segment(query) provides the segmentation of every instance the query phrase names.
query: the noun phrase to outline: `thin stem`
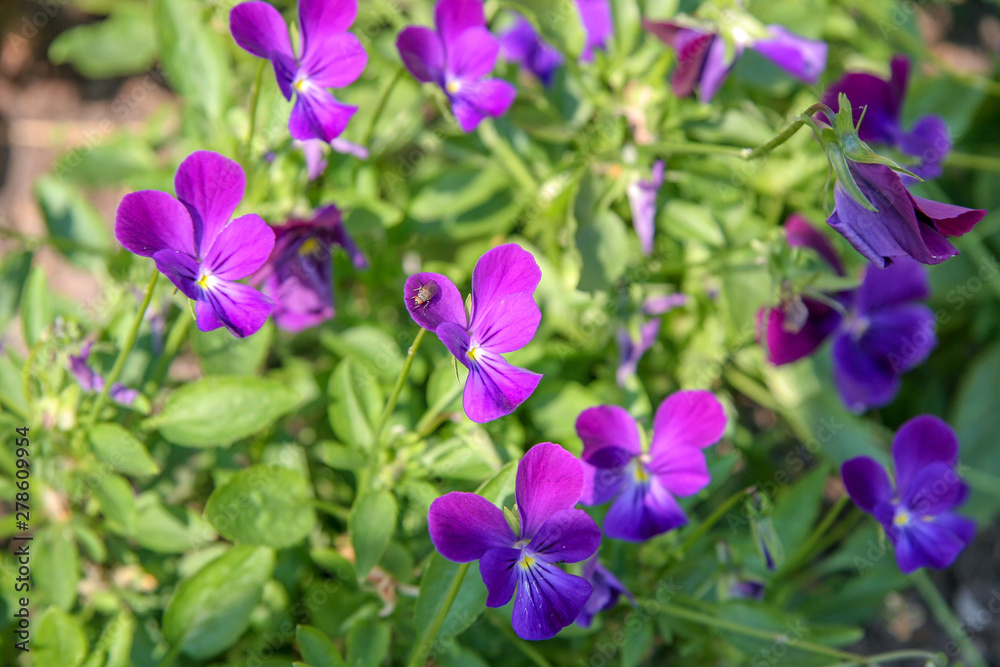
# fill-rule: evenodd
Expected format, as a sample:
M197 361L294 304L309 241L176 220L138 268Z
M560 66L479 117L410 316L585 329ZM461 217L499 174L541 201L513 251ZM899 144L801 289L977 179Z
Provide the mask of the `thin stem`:
M789 139L804 125L811 122L810 117L815 113L824 109L826 106L820 103L811 106L802 114L798 117L786 128L766 143L756 149L750 150L744 150L743 157L748 160L753 160L758 159L768 154Z
M754 487L750 487L739 491L733 494L728 498L704 521L691 531L678 550L681 555L685 554L690 548L720 520L725 516L728 511L748 495L754 491Z
M495 615L489 614L488 618L492 625L500 630L518 650L522 652L529 660L539 667L552 667L551 663L538 651L528 642L519 638L505 621L499 620Z
M713 144L690 142L663 142L641 147L643 153L666 154L720 155L726 155L736 157L744 157L748 149L740 147Z
M148 381L144 387L144 392L148 394L152 393L166 377L172 362L186 337L192 318L182 309L178 314L167 335L162 353L151 373Z
M964 658L971 667L987 667L987 664L974 645L971 639L964 629L964 625L955 615L950 606L924 570L919 570L911 576L911 580L931 611L939 625L959 648Z
M856 667L873 666L888 662L892 662L907 659L922 659L928 661L938 666L943 664L939 662L938 655L930 652L919 650L900 650L876 654L868 657L865 662L850 661L831 664L824 667Z
M783 572L794 572L802 561L807 561L818 543L826 536L827 532L846 505L849 499L848 495L844 494L837 501L824 518L815 528L807 539L786 561L782 568Z
M462 563L458 569L443 604L423 637L414 646L407 667L422 667L426 658L460 590L471 563Z
M251 95L251 101L249 125L245 148L245 156L248 162L253 155L252 144L255 132L257 111L262 81L263 72L265 67L266 60L262 59L259 64L255 78Z
M329 502L320 500L314 500L312 504L316 509L345 523L349 522L350 514L350 510Z
M97 397L92 407L88 422L92 426L96 421L113 385L117 382L126 360L134 345L141 325L152 296L160 272L154 269L133 324L122 346L111 370L105 379L103 389Z
M992 156L973 154L953 151L950 152L945 160L945 166L961 167L991 171L1000 171L1000 158Z
M182 644L179 642L171 647L158 664L158 667L171 667L179 655L181 650Z
M511 176L525 192L535 192L539 189L539 185L531 171L523 162L510 145L500 136L491 120L484 120L479 127L479 136L484 143L500 161Z
M430 407L420 419L416 425L415 431L420 439L425 438L436 428L439 418L446 407L452 403L463 391L463 386L457 383L452 390L440 398Z
M378 121L394 88L404 73L404 67L400 66L396 70L392 78L384 89L377 102L370 121L362 140L362 146L368 148L373 136Z

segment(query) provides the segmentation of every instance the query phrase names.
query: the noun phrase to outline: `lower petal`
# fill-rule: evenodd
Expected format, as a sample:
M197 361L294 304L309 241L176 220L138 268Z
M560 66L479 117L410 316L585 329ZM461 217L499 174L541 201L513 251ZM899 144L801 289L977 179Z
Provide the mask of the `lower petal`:
M318 89L306 94L300 93L293 108L289 122L289 131L294 139L305 140L317 138L328 142L340 135L346 128L358 107L341 103L323 89Z
M477 362L469 363L470 371L464 390L463 407L468 417L474 422L485 423L510 414L532 394L543 376L539 374L512 365L498 355L494 356L481 352Z
M196 307L197 321L200 330L209 331L224 326L234 335L241 338L251 335L260 329L274 308L274 303L258 291L245 285L226 281L220 281L213 289L204 291L204 300L199 300Z
M954 522L959 516L939 522L934 519L927 521L916 519L901 532L896 547L897 561L901 570L908 574L922 567L931 567L937 569L943 569L950 566L967 544L968 528L964 522ZM957 527L963 534L958 534L952 529Z
M518 561L523 553L521 549L504 547L489 549L479 560L479 567L483 581L487 588L488 594L486 605L494 608L506 605L513 596L517 582Z
M581 577L567 574L554 565L536 560L528 566L517 565L518 588L512 616L512 625L518 636L527 640L544 640L553 637L563 628L573 623L579 615L593 591L591 585Z
M627 486L611 507L604 522L605 535L612 538L638 542L647 540L654 536L687 524L687 517L674 498L660 484L655 478L644 483L635 482Z
M452 97L453 111L461 129L465 132L472 132L486 116L497 117L504 115L516 96L516 88L511 84L505 81L496 79L487 79L476 82L467 82L463 84L461 93Z

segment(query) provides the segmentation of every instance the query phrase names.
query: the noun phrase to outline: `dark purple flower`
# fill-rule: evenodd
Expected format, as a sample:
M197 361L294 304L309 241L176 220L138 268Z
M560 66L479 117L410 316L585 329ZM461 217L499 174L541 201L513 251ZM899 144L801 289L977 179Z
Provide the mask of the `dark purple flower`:
M555 565L560 562L576 562L586 559L598 549L601 538L600 528L584 511L573 508L580 498L584 483L583 467L578 460L557 444L543 443L531 448L519 462L516 481L516 507L519 519L519 530L513 529L501 510L482 497L472 493L452 492L433 501L429 511L429 532L435 548L447 559L457 562L479 561L480 573L488 591L487 607L502 607L515 597L511 624L519 637L530 640L547 640L575 621L592 595L592 587L584 578L567 574Z
M905 187L899 174L887 166L847 161L848 166L857 185L876 211L870 211L857 202L838 181L834 191L835 207L827 222L842 235L866 258L878 267L884 268L899 257L910 257L924 264L938 264L957 254L958 250L948 241L947 236L960 236L970 231L986 214L986 210L975 210L913 196Z
M959 451L958 439L950 426L938 418L930 415L921 415L903 424L895 435L892 448L896 482L894 489L885 467L870 457L860 457L849 460L842 465L843 481L852 500L864 511L874 516L882 524L895 548L898 565L905 574L922 567L947 568L974 537L975 522L950 511L964 502L968 489L955 470Z
M260 216L250 214L231 219L244 194L245 178L242 168L236 163L216 153L200 150L187 157L178 168L175 178L176 198L164 192L148 190L125 195L117 211L115 234L122 246L137 255L153 258L157 267L187 297L196 301L197 325L204 332L223 326L240 338L251 335L261 327L275 305L253 288L236 282L257 270L266 260L274 245L274 234Z
M335 312L331 281L332 277L331 252L335 246L341 246L348 252L355 267L366 268L367 261L344 228L340 211L333 204L318 209L310 220L293 219L274 229L276 239L273 251L267 262L251 279L251 284L260 285L264 293L277 303L273 315L276 324L283 329L294 332L318 325L334 316Z
M706 460L702 450L720 439L728 422L722 406L710 392L701 390L678 391L662 402L655 415L649 453L643 453L638 426L628 412L618 406L604 405L584 410L577 419L576 430L584 445L582 456L587 474L587 483L581 501L587 504L601 504L617 496L606 517L603 529L609 537L632 541L641 541L686 524L688 519L674 497L692 495L704 488L710 481Z
M442 274L424 272L411 275L405 283L404 296L407 309L415 322L426 330L434 332L454 356L469 369L463 400L465 412L472 421L484 423L509 414L528 398L537 386L542 375L509 364L501 355L522 348L533 338L541 318L540 311L532 296L542 275L532 255L516 244L510 243L490 249L478 261L472 274L471 311L467 316L464 303L457 287Z
M530 71L546 86L551 85L556 71L563 63L564 59L559 51L544 41L527 19L519 16L514 26L500 37L500 42L503 55L507 60L518 63L521 67Z
M910 63L905 56L894 56L890 64L891 73L889 81L867 73L847 73L829 88L822 101L835 112L839 111L839 94L846 94L854 109L854 118L861 118L857 134L864 142L885 144L897 148L906 154L921 159L921 163L910 170L923 179L932 179L940 175L942 163L952 148L948 128L942 117L931 114L923 116L916 121L909 132L904 132L902 124L902 108L908 82Z
M80 352L76 355L70 355L68 359L69 369L82 389L86 392L99 392L103 391L105 384L104 378L89 365L88 361L93 344L93 340L88 340L82 346ZM108 394L114 402L127 407L132 406L139 394L138 390L130 388L116 381L110 388Z
M829 337L833 337L833 368L834 380L842 400L849 409L859 412L891 402L900 387L900 376L923 362L936 345L935 320L931 309L919 302L930 296L927 272L919 263L905 258L884 269L867 266L860 286L855 290L829 295L826 302L804 296L801 301L803 312L797 315L788 303L760 313L761 326L766 327L766 344L771 362L780 365L793 362L811 354ZM790 245L800 245L815 248L822 258L837 260L832 247L801 217L793 216L785 226ZM834 265L840 274L838 261Z
M657 160L653 166L650 180L635 180L627 186L626 192L632 216L633 225L639 238L644 254L648 256L652 253L654 240L657 194L664 181L664 173L665 165L662 160Z
M683 97L698 91L700 101L708 103L718 90L745 49L753 49L799 80L815 84L826 66L827 48L825 42L803 38L790 32L780 25L766 26L766 37L752 38L743 30L734 35L735 44L727 56L727 40L708 27L698 28L686 23L644 20L643 26L677 52L677 64L671 79L671 85L675 95Z
M655 342L660 326L660 321L659 317L654 317L640 325L638 339L633 338L631 333L627 327L621 327L618 331L616 336L619 349L619 363L616 374L617 383L620 387L624 387L628 378L635 374L639 361ZM686 304L688 299L687 295L679 293L647 298L642 309L643 315L651 316L658 316L674 308Z
M367 54L357 38L346 31L354 21L357 10L357 0L299 0L299 32L301 43L300 54L295 54L292 48L286 23L277 10L267 2L257 1L239 4L229 13L232 36L240 47L254 55L271 61L280 90L286 99L297 97L289 121L289 131L294 139L305 140L315 138L329 142L343 132L358 107L338 102L326 89L348 86L359 77L367 62Z
M582 569L582 576L591 584L593 591L576 621L581 627L590 627L595 616L602 611L613 608L623 594L633 605L637 604L631 592L617 579L614 574L600 563L596 553L585 562Z
M486 116L499 117L505 113L516 96L516 88L504 80L485 78L493 69L500 47L499 41L487 30L482 0L438 0L435 9L436 31L422 26L411 26L404 29L397 38L397 47L405 66L418 81L435 83L443 90L450 101L458 124L464 132L472 132Z

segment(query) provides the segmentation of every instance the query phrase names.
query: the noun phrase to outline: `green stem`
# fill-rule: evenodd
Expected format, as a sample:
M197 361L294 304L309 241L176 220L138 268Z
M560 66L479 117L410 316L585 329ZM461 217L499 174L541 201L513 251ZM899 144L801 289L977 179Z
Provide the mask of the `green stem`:
M31 379L33 375L32 371L37 357L40 351L44 345L43 340L40 339L32 346L26 359L22 371L22 390L24 394L27 412L26 418L32 416L33 412L33 397L31 389Z
M117 381L122 371L126 360L134 345L145 314L151 299L160 272L154 268L152 276L147 286L145 294L130 330L111 370L105 379L103 388L93 404L87 425L93 425L97 420L112 387Z
M919 570L911 576L911 580L929 608L939 625L959 648L964 658L971 667L987 667L987 663L979 653L968 634L964 630L964 625L955 615L950 606L924 570Z
M179 655L181 650L182 644L179 642L171 647L158 664L158 667L171 667Z
M166 377L172 362L186 337L190 324L194 320L182 309L178 314L167 335L163 350L144 387L144 392L149 395L161 384Z
M522 652L529 660L539 667L552 667L551 663L538 651L528 642L519 638L513 631L509 624L499 619L494 614L489 614L488 619L494 627L498 628L518 650Z
M538 190L539 185L531 171L524 163L505 139L500 136L491 120L487 119L479 125L479 136L483 142L501 162L506 170L524 192L534 193Z
M415 431L420 439L427 437L437 426L444 410L449 405L463 392L463 385L457 383L452 390L440 398L429 408L416 424Z
M443 604L423 637L414 646L407 667L423 667L426 657L437 638L443 624L458 594L471 563L462 563L458 569Z
M720 155L726 155L736 157L744 157L748 149L739 147L713 144L690 142L662 142L639 148L643 153L664 154Z
M859 667L880 665L884 663L907 659L922 659L931 662L932 664L940 667L943 663L940 663L936 654L920 650L901 650L877 654L867 657L865 662L850 661L831 664L824 667Z
M783 643L801 650L817 654L829 656L841 660L845 660L864 665L871 664L869 659L859 655L789 636L783 633L754 628L721 618L690 610L667 603L657 601L656 604L659 611L673 617L687 620L692 622L770 641Z
M748 160L754 160L765 156L792 137L803 125L811 122L811 116L815 113L824 109L826 105L820 104L811 105L804 113L799 116L786 128L770 140L756 149L744 151L743 157Z
M350 514L350 510L326 501L318 500L314 500L312 504L316 509L345 523L349 522Z
M739 491L733 494L728 498L704 521L692 530L680 547L678 551L680 555L687 553L694 544L704 535L738 503L755 490L753 486Z
M400 66L396 70L392 78L384 89L378 100L369 124L363 137L362 146L368 148L374 134L377 123L394 88L404 73L404 67Z
M257 111L262 81L263 73L266 61L262 59L258 67L253 86L252 92L248 133L247 135L245 149L245 158L249 161L253 154L253 150L252 143L255 132Z
M799 567L800 563L807 561L812 554L815 547L827 534L829 529L847 504L849 497L845 493L837 501L824 518L815 528L805 542L798 547L786 561L782 568L783 573L793 572Z
M952 151L945 160L945 166L951 166L985 170L990 171L1000 171L1000 158L992 156L974 154Z

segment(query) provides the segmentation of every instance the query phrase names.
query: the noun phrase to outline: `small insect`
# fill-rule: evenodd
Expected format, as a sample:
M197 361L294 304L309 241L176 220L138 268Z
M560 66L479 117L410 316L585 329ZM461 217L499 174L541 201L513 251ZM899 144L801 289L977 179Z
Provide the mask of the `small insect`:
M439 288L436 282L431 280L426 283L420 285L416 288L414 296L412 297L414 305L425 310L428 305L438 292Z

